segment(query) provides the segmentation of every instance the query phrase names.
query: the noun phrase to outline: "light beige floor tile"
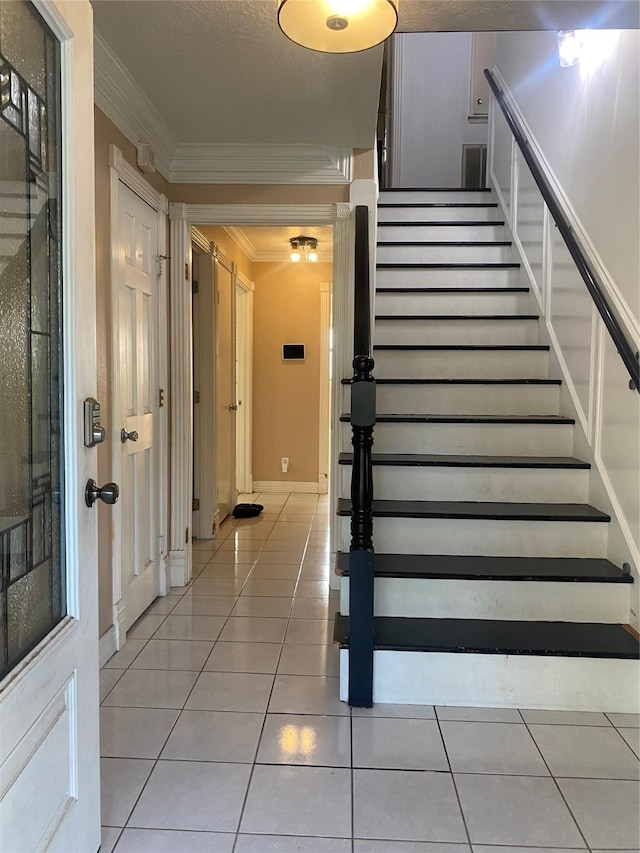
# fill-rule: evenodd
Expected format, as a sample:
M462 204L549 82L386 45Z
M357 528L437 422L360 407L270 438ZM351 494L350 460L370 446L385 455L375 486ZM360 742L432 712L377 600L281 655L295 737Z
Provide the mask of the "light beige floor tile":
M291 597L294 592L296 581L289 579L257 579L249 578L241 593L242 595L255 596L264 596Z
M216 596L237 596L241 591L244 585L245 581L228 578L207 578L196 579L193 584L191 595Z
M593 712L561 711L545 710L522 710L521 708L520 712L525 722L532 724L582 725L589 726L601 726L608 727L612 725L604 713Z
M291 609L292 601L291 597L283 598L268 596L255 597L242 595L237 601L231 614L235 617L245 616L246 617L266 617L287 618Z
M339 607L339 602L330 600L326 597L296 597L291 615L291 618L310 619L329 621L333 619Z
M123 674L124 670L102 668L99 675L100 683L100 702L102 702L116 684Z
M549 772L527 728L521 724L453 721L440 721L442 733L453 772L542 776L548 776Z
M636 728L619 728L618 731L621 736L639 758L640 758L640 730Z
M466 844L454 844L431 842L409 841L401 841L393 840L393 853L470 853L471 848ZM354 853L390 853L390 842L371 839L354 839ZM561 851L544 851L544 853L561 853ZM523 849L520 853L527 853Z
M323 581L328 584L332 575L332 571L328 561L317 561L313 558L310 562L305 559L302 564L300 576L300 580L308 580Z
M328 599L330 591L329 584L324 581L300 580L297 585L295 594L297 598L303 597L318 598L323 598Z
M136 670L132 669L125 672L119 682L111 692L104 702L104 706L139 707L178 709L182 708L197 678L197 673L192 671L150 670Z
M612 713L608 713L607 716L614 726L628 728L633 727L640 728L640 714Z
M226 617L222 616L187 615L178 615L170 614L155 634L156 639L215 641L218 637L225 623Z
M281 644L236 642L224 642L218 641L215 646L204 667L204 671L221 671L255 673L275 673L282 647Z
M272 565L284 565L295 566L299 568L302 557L297 554L297 549L286 550L282 549L279 550L262 550L257 561L257 565L263 566Z
M339 679L330 677L286 675L276 675L269 707L269 713L306 714L349 716L349 706L339 700Z
M351 853L351 840L347 839L291 836L257 835L239 834L236 846L235 853Z
M152 773L129 822L129 827L207 831L236 832L251 770L250 765L204 762L159 761Z
M472 847L473 853L576 853L576 848L520 847L504 846L478 845L474 844ZM586 846L582 849L587 849Z
M213 647L213 642L178 640L151 640L132 664L132 669L152 669L169 670L200 671Z
M114 849L122 830L119 828L103 826L101 828L101 836L100 853L111 853Z
M193 540L192 547L193 551L204 552L208 552L212 553L217 550L220 544L220 539L208 539L206 540Z
M260 713L266 711L274 678L273 674L239 673L206 671L200 675L185 707L190 710L242 711Z
M278 523L293 523L310 525L312 523L314 516L312 512L294 511L290 509L285 509L278 515Z
M185 596L176 606L173 611L173 615L197 615L220 616L228 616L233 608L236 601L235 596L203 596L199 595L195 596Z
M213 552L192 550L192 564L194 568L200 568L207 564L211 560Z
M437 720L378 718L359 717L353 719L353 766L364 768L447 771L449 767Z
M466 835L450 774L373 770L355 770L353 774L354 796L354 835L360 838L370 838L451 842L466 842Z
M218 563L212 562L204 567L200 573L198 578L207 578L222 579L240 581L245 581L252 570L252 563Z
M339 676L339 651L330 646L324 645L300 645L288 644L283 647L281 658L278 667L278 674L328 676Z
M435 719L435 712L433 706L425 706L383 703L377 703L371 708L352 708L352 716L375 717L409 718L418 719Z
M456 720L478 722L491 722L522 723L522 719L518 711L514 709L492 708L460 707L438 706L435 708L438 719L455 721Z
M260 742L257 761L264 764L284 764L341 767L349 767L351 760L351 744L350 721L348 717L332 717L304 715L290 715L268 714Z
M102 706L100 710L100 752L102 757L121 758L157 758L178 716L178 712L173 710L138 708L108 707Z
M255 766L240 829L244 832L275 834L316 835L344 837L349 836L351 829L351 804L350 771L346 769L307 767Z
M208 565L210 566L222 566L245 565L249 566L254 563L257 558L261 554L260 543L251 541L254 547L250 549L238 550L220 550L212 559Z
M529 729L551 771L554 776L572 777L620 779L640 779L640 763L634 753L613 728L576 726L532 725Z
M101 797L101 821L104 826L119 827L124 826L155 764L152 760L103 758L100 761Z
M333 643L334 624L332 620L310 620L293 619L289 622L284 643L329 645Z
M255 758L265 714L255 713L184 710L181 714L161 754L163 759L252 763Z
M640 800L640 787L637 782L581 779L559 779L558 784L572 812L590 847L611 850L636 850L640 845L640 813L638 807Z
M236 617L230 616L220 635L219 641L225 642L274 643L282 643L284 638L288 620L284 618L248 617Z
M108 668L125 669L129 667L135 658L145 646L148 641L144 639L131 639L126 642L120 651L116 652L106 663L104 668Z
M287 563L263 561L266 552L263 553L254 566L251 573L252 580L261 579L272 579L297 580L300 570L299 561L293 560Z
M581 847L584 843L576 825L553 780L548 778L454 774L460 801L472 842L478 844L554 847Z
M149 606L145 612L147 614L167 614L171 612L175 606L181 601L181 595L170 594L166 596L156 598L154 602Z
M254 551L260 551L260 543L257 544L253 539L238 539L234 537L226 540L222 543L220 548L216 554L220 555L231 552Z
M124 829L115 853L232 853L235 836L231 833L196 832L190 831L168 830L132 829Z

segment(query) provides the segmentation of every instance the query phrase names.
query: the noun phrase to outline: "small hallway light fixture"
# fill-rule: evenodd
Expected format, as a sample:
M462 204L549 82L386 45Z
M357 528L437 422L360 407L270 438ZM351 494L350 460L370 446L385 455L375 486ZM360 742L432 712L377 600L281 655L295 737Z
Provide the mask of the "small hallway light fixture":
M285 35L293 42L316 51L330 53L350 53L362 51L382 43L395 31L398 19L397 8L398 0L280 0L278 10L278 23Z
M291 247L290 261L297 263L303 260L314 263L318 261L318 256L316 251L318 242L319 241L315 238L302 235L290 238L289 242Z
M560 67L567 67L580 65L583 78L587 77L606 61L614 52L619 36L619 30L586 30L562 30L558 32L558 47Z

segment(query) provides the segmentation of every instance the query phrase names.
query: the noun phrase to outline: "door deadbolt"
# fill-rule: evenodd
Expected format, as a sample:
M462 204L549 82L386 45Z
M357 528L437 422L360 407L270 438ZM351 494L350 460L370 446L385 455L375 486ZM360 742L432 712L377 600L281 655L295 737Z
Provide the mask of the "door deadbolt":
M99 487L93 479L88 479L85 490L85 502L88 507L92 507L98 499L102 500L105 504L113 505L118 501L119 495L119 486L114 482L106 483L103 487Z
M129 432L128 432L122 427L120 437L123 444L128 440L135 442L138 440L138 432L134 430Z

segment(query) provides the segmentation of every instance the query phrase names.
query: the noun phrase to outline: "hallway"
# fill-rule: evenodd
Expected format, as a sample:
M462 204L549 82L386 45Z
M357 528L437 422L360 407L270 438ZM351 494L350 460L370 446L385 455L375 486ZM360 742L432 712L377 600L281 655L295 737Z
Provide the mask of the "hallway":
M638 850L639 719L632 715L378 705L372 711L351 709L338 700L338 653L331 645L337 593L329 593L328 497L298 494L247 496L266 506L259 519L224 522L218 539L194 543L194 568L192 584L156 601L129 633L126 646L101 671L102 853L145 851L175 853L294 853L491 853L540 848L591 850Z

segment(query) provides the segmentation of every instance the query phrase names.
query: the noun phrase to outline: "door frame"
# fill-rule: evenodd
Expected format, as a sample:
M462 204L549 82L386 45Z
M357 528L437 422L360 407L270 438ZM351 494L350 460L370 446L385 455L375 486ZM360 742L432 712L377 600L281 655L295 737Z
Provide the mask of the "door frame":
M241 273L237 272L235 277L236 327L236 383L238 410L236 420L236 492L250 495L253 490L252 463L253 405L253 296L255 289L254 283Z
M330 204L191 204L172 202L169 207L171 271L171 414L172 430L171 453L171 541L169 557L171 584L177 586L186 585L192 577L191 547L192 442L191 311L191 227L197 225L290 225L292 221L301 224L333 225L333 272L334 294L332 311L334 335L333 376L349 375L351 368L350 346L353 312L353 236L352 205L349 201ZM332 392L332 444L338 431L342 388L340 382L334 382ZM332 451L332 470L337 467ZM335 510L336 494L331 498ZM334 470L331 482L336 482Z
M159 403L157 396L157 445L154 449L154 462L157 472L156 524L160 587L160 595L166 595L169 587L167 563L168 448L168 407L166 399L168 386L168 346L167 323L163 321L168 311L167 278L167 217L169 208L167 197L156 191L124 157L120 149L112 143L109 147L111 260L110 269L111 344L111 392L109 404L109 429L111 437L111 462L112 480L121 482L120 424L121 416L119 348L115 345L119 327L120 248L118 243L120 207L119 202L120 182L157 212L158 295L158 328L156 377L157 386L155 393L163 392L165 402ZM112 587L113 625L115 650L119 650L127 640L124 628L126 609L121 580L122 507L119 501L113 506L112 567Z

